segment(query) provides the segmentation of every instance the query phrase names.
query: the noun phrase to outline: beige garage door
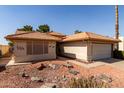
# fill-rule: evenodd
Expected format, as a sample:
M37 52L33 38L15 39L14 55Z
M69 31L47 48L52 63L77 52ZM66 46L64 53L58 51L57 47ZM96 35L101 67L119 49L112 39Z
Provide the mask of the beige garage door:
M93 44L93 60L102 59L106 58L110 58L111 56L111 44Z

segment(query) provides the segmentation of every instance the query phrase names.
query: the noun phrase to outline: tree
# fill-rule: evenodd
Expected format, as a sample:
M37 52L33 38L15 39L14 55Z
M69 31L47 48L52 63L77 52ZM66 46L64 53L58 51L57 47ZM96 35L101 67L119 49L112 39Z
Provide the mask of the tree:
M74 32L75 34L80 33L83 31L75 30Z
M12 47L14 46L14 43L11 41L9 41L8 44L11 48Z
M115 16L116 20L115 27L115 38L118 39L119 39L119 18L118 9L118 5L116 5L115 8ZM119 47L118 43L117 42L117 51Z
M36 31L43 32L50 32L50 27L46 24L42 25L40 25L39 24L38 29L36 29Z
M33 27L30 25L27 25L23 26L23 28L19 28L18 31L31 31L29 32L33 31Z

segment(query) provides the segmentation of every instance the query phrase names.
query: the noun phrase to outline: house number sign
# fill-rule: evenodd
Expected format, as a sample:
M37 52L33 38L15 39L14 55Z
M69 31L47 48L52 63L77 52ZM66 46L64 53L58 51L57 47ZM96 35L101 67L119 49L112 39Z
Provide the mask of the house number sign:
M20 46L17 46L17 50L24 50L24 47Z

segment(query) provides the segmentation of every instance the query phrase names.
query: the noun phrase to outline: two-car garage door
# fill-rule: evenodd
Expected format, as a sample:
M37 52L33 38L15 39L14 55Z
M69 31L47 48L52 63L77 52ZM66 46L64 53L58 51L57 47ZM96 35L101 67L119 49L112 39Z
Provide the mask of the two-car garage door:
M102 59L106 58L110 58L111 56L111 44L93 44L92 51L92 56L93 60Z

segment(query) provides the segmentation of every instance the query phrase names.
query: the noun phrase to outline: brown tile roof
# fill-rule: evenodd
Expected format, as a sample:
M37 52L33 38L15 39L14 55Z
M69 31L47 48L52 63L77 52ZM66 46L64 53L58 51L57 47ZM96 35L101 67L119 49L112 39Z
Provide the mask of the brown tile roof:
M63 33L53 32L46 32L49 34L53 36L56 36L62 38L66 36L67 35L61 34ZM14 33L16 34L29 33L31 32L21 31L18 30Z
M5 38L9 40L16 40L14 39L19 40L23 40L30 39L33 40L31 39L38 40L50 40L57 41L61 41L61 38L54 36L51 35L47 33L35 32L27 32L29 33L24 33L9 35L5 37Z
M66 42L71 41L84 40L97 41L103 41L108 42L106 41L111 42L118 42L121 40L115 39L110 37L104 36L90 32L83 32L81 33L80 33L72 35L66 36L66 38L61 41Z
M105 36L104 36L90 32L84 32L72 35L67 36L60 34L62 33L52 32L45 33L37 32L30 32L20 31L16 31L16 34L6 36L5 38L11 40L17 39L20 40L29 39L33 40L31 39L40 40L49 40L60 41L65 42L74 41L83 40L98 41L111 42L115 43L120 41L120 40Z
M18 31L18 30L14 33L17 34L27 33L29 32L23 31Z
M62 37L67 35L61 34L63 33L53 32L46 32L49 34L55 36ZM16 34L28 33L30 32L22 31L17 30L15 33Z
M63 36L67 36L63 34L62 33L54 32L53 32L48 32L50 35L63 37Z

